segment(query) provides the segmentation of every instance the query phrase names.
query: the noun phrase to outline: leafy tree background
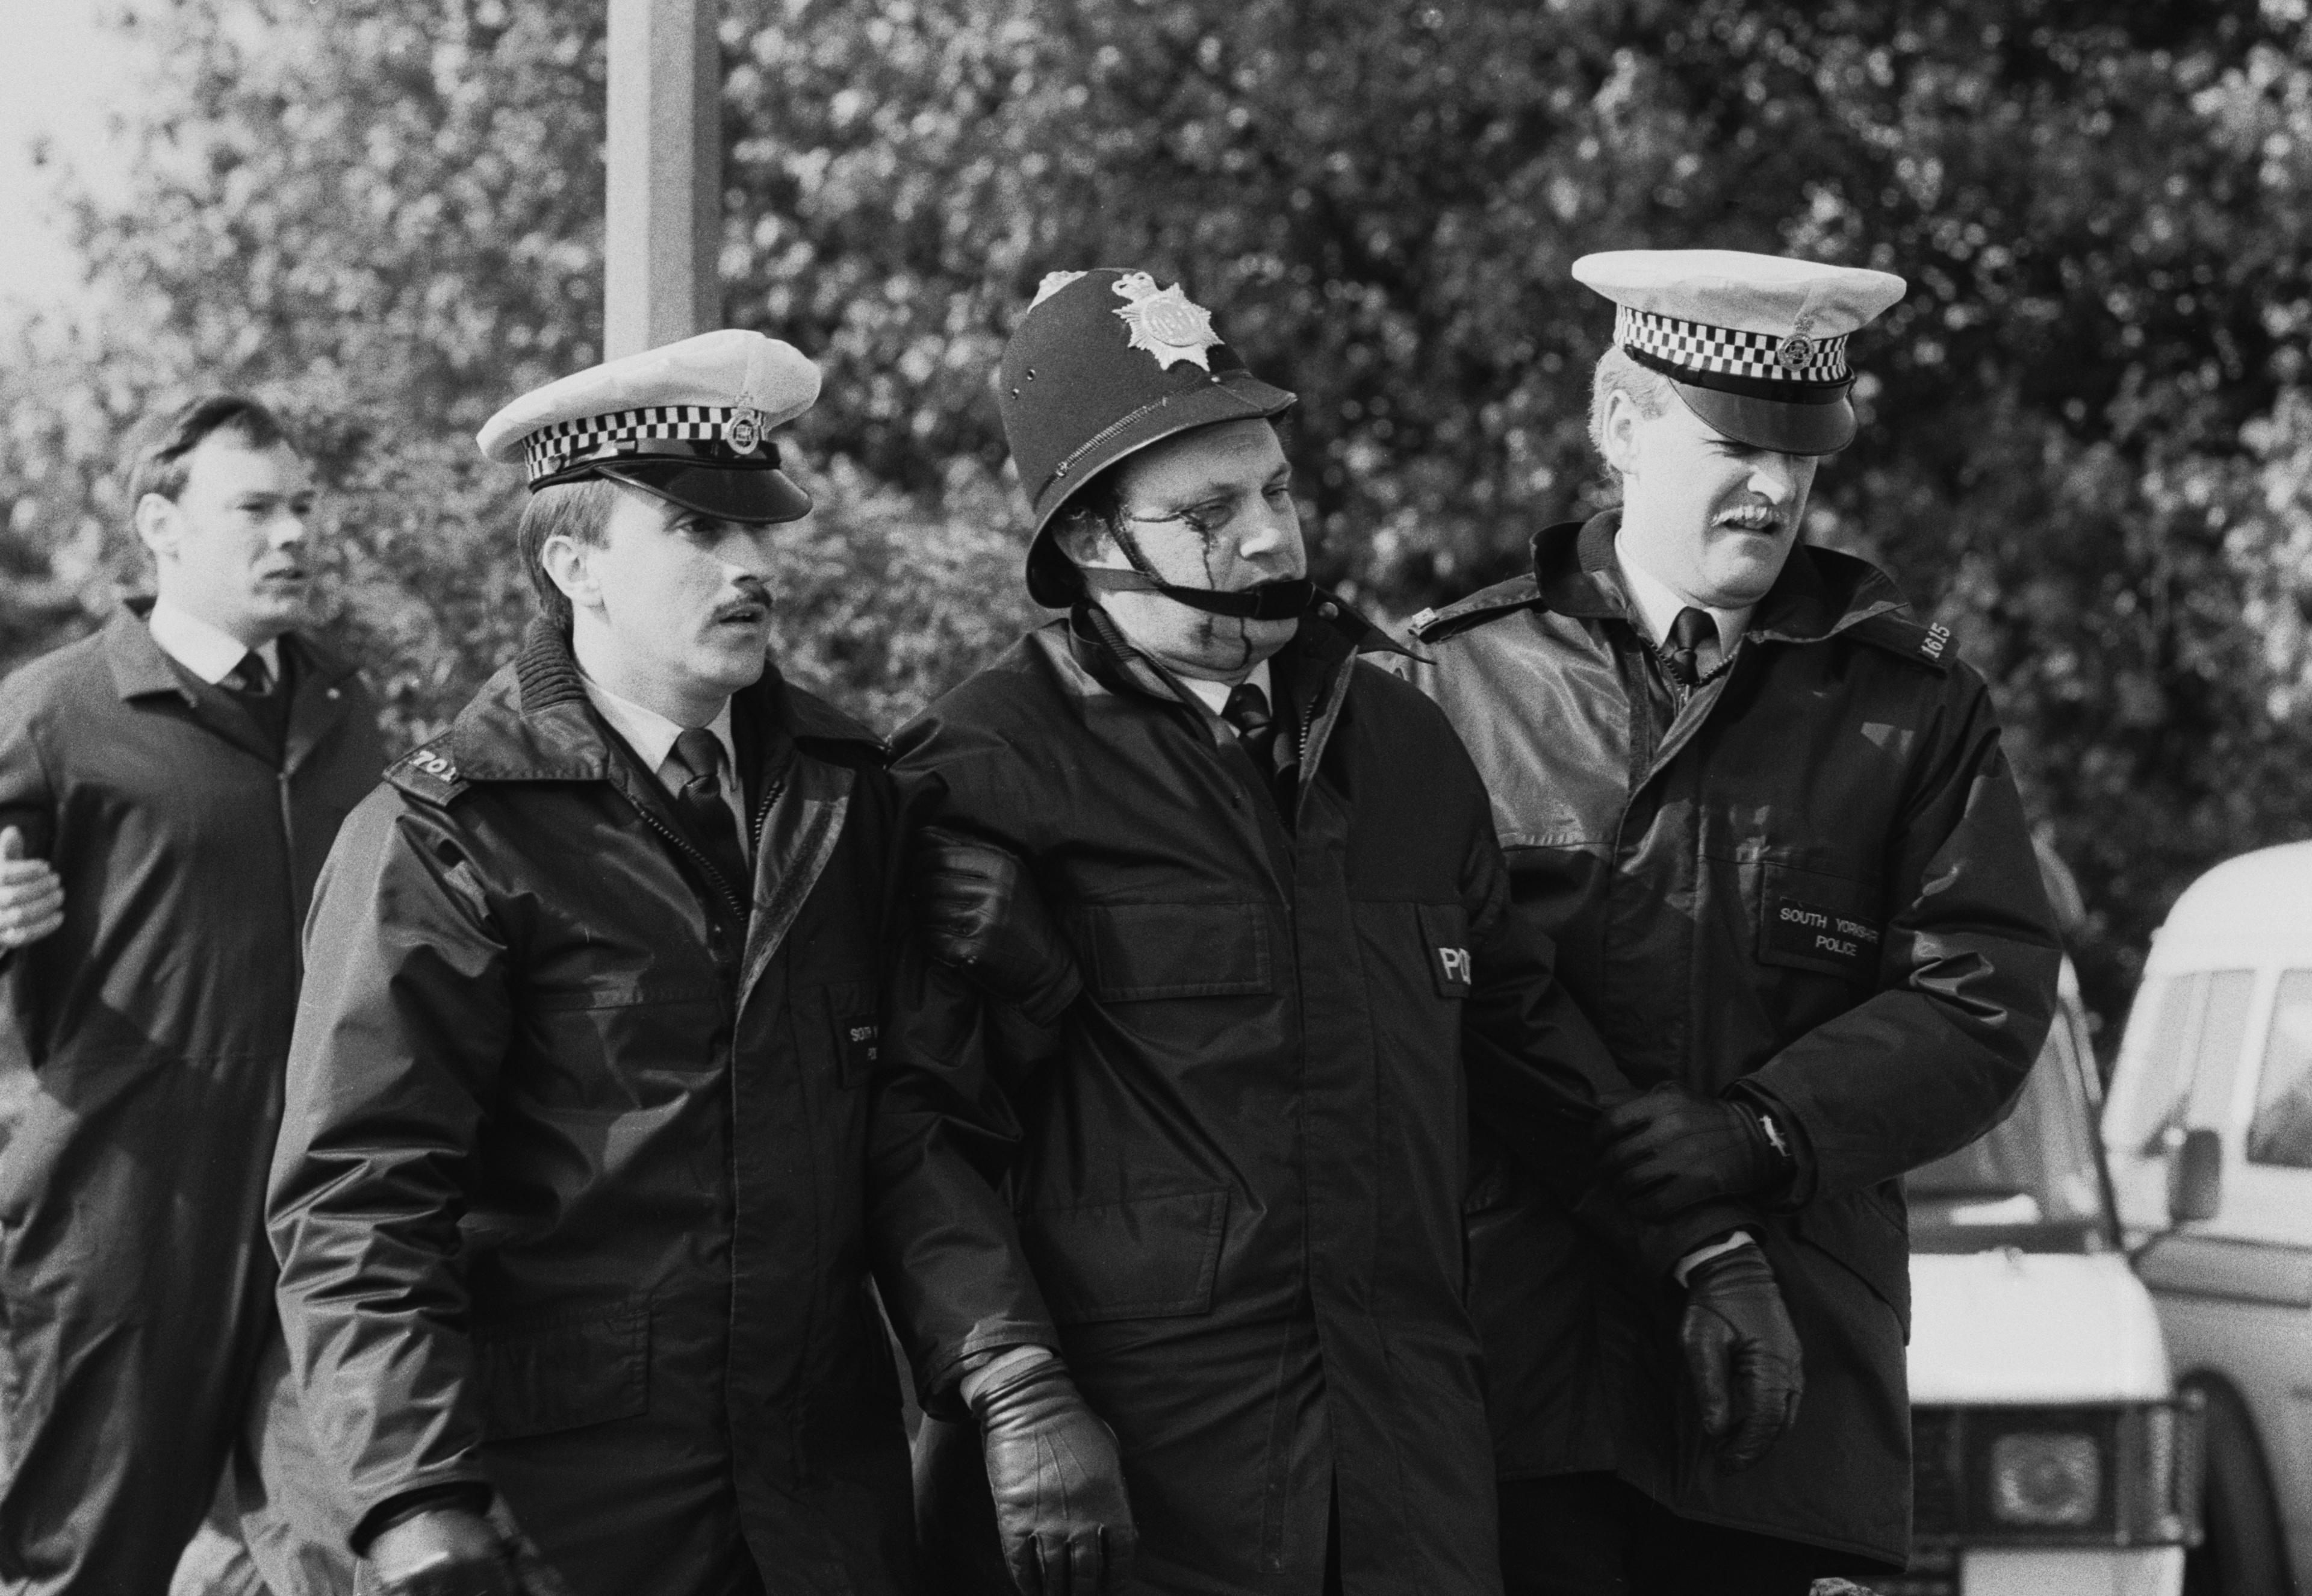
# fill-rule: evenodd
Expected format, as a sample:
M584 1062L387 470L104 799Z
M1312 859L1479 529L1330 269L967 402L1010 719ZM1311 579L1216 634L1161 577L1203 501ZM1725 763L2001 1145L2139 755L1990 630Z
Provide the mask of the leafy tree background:
M2080 877L2091 914L2077 947L2090 1004L2115 1021L2152 927L2189 877L2228 853L2305 834L2312 810L2312 381L2303 346L2312 319L2312 49L2304 2L1709 0L730 0L724 7L727 320L791 338L826 364L827 393L791 447L823 506L787 550L781 654L792 673L889 728L1034 617L1019 588L1017 518L987 381L1004 336L1048 268L1129 263L1184 282L1255 367L1300 393L1290 435L1320 574L1397 617L1514 572L1534 529L1602 502L1584 435L1587 378L1611 318L1566 272L1591 249L1726 245L1882 267L1910 278L1907 301L1859 343L1864 433L1820 478L1808 535L1883 560L1994 684L2034 814ZM143 0L119 8L122 70L144 73L132 197L80 210L87 262L113 310L82 324L23 329L0 375L0 667L95 625L140 574L113 469L125 427L151 406L203 385L253 386L302 421L330 482L337 627L374 662L397 740L430 733L512 645L527 609L507 551L519 487L472 451L470 433L507 396L599 357L603 6L480 0Z

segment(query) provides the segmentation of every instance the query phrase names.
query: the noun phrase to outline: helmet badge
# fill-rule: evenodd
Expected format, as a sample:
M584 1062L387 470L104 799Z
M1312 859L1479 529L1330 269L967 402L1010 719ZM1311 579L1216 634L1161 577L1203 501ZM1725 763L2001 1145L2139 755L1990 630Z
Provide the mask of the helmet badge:
M1149 352L1167 370L1178 361L1187 360L1209 372L1208 350L1222 342L1213 330L1210 311L1187 299L1178 285L1160 291L1148 273L1134 272L1118 278L1112 291L1128 302L1115 311L1130 330L1129 348Z

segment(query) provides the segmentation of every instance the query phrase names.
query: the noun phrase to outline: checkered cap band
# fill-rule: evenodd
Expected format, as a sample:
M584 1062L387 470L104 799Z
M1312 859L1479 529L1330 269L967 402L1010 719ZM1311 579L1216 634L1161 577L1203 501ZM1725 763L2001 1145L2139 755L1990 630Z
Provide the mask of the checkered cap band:
M740 407L672 406L646 408L551 424L524 439L529 479L534 483L610 444L652 440L731 443L733 420L744 415L752 420L739 429L742 438L750 432L758 447L767 430L762 412ZM754 453L752 446L739 452Z
M1817 384L1847 381L1844 335L1821 339L1757 333L1677 320L1624 306L1617 307L1615 342L1691 371L1757 380Z

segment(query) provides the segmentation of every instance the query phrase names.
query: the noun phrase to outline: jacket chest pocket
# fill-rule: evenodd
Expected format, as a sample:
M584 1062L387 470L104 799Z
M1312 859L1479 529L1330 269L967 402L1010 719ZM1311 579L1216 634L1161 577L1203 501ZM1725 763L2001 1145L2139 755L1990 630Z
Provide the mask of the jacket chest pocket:
M1878 890L1864 882L1842 876L1769 862L1759 866L1756 957L1759 963L1803 970L1859 983L1877 983L1885 931Z
M1267 911L1262 903L1108 903L1080 907L1070 917L1087 988L1101 1002L1117 1003L1178 998L1267 995L1274 990Z
M650 1300L635 1293L612 1301L530 1313L496 1325L477 1326L473 1337L474 1377L479 1388L481 1424L486 1440L501 1442L553 1434L641 1415L648 1410Z

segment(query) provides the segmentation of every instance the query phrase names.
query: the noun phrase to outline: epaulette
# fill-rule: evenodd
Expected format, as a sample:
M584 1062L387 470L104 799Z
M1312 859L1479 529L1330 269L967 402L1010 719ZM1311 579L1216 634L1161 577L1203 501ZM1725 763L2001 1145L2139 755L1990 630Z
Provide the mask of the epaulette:
M1938 673L1947 672L1957 648L1951 628L1940 623L1922 624L1893 611L1870 616L1843 629L1844 635L1867 642Z
M469 783L460 776L456 764L442 749L449 739L445 736L416 749L388 767L384 780L411 795L438 806L447 806L467 789Z
M1442 640L1499 615L1529 606L1538 599L1538 582L1530 573L1489 586L1441 609L1426 609L1411 617L1405 625L1416 642L1427 643Z

